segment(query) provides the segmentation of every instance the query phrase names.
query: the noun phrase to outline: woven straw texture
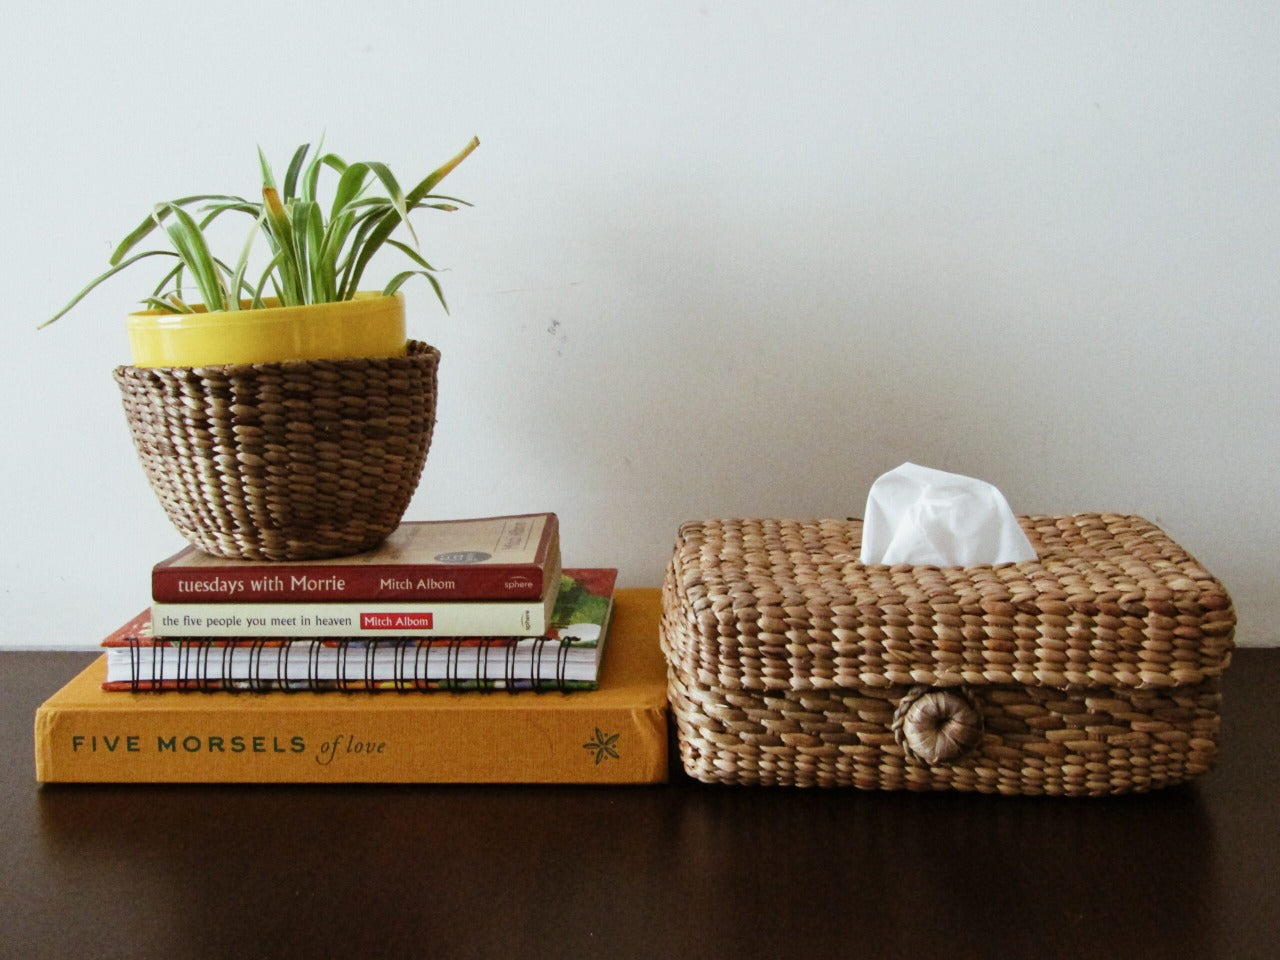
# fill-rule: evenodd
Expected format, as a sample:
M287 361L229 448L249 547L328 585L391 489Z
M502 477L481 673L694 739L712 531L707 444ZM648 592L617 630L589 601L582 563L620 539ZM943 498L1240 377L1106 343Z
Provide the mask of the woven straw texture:
M418 484L430 444L435 418L438 350L412 340L406 357L178 368L119 367L115 371L136 450L152 486L173 523L193 545L217 556L258 560L301 560L347 555L376 547L398 524Z
M1039 556L1029 563L968 567L863 566L857 562L862 524L857 520L708 521L682 526L665 585L662 642L669 664L671 700L685 769L699 779L722 782L1087 795L1141 791L1186 780L1211 768L1219 723L1219 677L1229 662L1236 620L1230 598L1217 581L1152 523L1134 516L1088 515L1019 518Z

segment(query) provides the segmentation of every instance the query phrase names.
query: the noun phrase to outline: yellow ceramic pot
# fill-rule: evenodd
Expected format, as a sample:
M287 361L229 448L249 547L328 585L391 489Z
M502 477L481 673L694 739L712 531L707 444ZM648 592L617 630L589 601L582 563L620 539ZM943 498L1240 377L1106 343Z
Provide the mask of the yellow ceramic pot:
M402 294L359 293L350 301L289 307L268 299L266 309L206 312L201 306L191 314L173 314L151 311L131 314L127 321L135 367L197 367L213 365L272 363L297 360L403 357L406 353L404 303Z

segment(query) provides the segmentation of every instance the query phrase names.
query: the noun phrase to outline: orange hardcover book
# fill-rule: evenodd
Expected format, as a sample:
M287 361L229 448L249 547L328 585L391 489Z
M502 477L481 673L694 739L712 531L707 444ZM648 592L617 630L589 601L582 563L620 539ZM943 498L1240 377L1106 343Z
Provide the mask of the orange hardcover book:
M100 657L38 708L35 719L36 779L43 782L333 783L664 783L668 773L666 671L658 640L660 597L657 589L617 590L599 689L573 692L413 692L121 693L102 690L105 662Z

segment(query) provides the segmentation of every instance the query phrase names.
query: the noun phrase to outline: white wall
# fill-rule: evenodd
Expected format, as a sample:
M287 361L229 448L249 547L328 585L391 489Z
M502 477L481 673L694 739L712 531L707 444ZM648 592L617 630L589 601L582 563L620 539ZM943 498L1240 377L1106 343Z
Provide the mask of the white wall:
M318 136L348 158L381 159L412 180L478 134L483 144L447 184L476 208L418 221L425 251L446 273L452 316L444 317L424 287L411 287L411 331L444 351L437 440L410 517L433 518L552 508L560 513L570 562L621 567L624 585L658 585L679 522L712 515L858 515L873 477L906 459L995 481L1019 512L1132 511L1158 521L1225 582L1238 602L1243 644L1280 643L1277 480L1280 269L1280 29L1271 4L1138 2L1120 4L741 2L255 2L47 2L10 13L0 40L4 393L2 645L87 647L146 603L149 565L183 545L149 491L131 448L110 369L127 358L123 320L150 274L115 281L49 330L33 329L104 265L111 246L158 200L205 190L254 191L258 143L282 166L295 145Z

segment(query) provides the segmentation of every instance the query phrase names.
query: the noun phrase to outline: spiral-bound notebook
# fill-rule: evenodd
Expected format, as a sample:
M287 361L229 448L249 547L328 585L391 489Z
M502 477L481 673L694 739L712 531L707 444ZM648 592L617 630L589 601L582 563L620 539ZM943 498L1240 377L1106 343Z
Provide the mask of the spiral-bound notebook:
M104 689L116 691L168 690L173 691L356 690L519 689L560 690L592 689L596 686L605 649L617 570L596 568L564 570L550 629L543 637L491 637L296 638L190 639L152 636L149 612L145 611L104 639L107 667Z

